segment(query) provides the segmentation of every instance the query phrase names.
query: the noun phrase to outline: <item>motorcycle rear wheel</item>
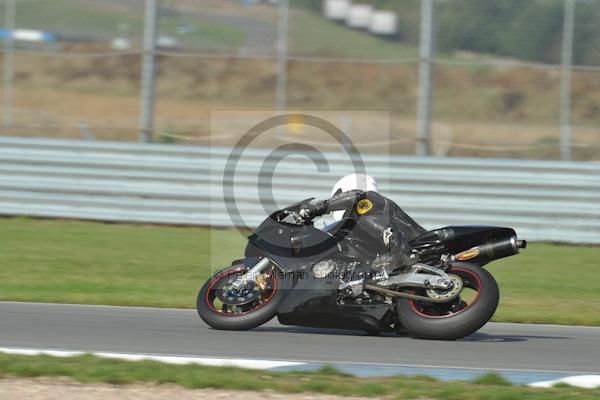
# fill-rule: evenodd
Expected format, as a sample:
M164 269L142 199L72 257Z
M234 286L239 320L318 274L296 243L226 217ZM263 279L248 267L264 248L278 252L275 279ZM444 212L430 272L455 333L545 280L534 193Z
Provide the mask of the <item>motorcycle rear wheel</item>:
M455 340L471 335L487 323L492 317L498 305L499 299L499 291L497 283L490 273L476 264L455 262L447 273L459 276L463 281L464 287L470 289L475 293L468 303L460 298L447 303L433 303L421 302L408 299L399 299L396 306L398 319L412 337L423 339L438 340Z
M281 280L277 273L278 269L273 265L268 271L268 289L255 300L241 306L231 306L218 300L217 291L221 289L224 284L247 271L247 267L242 264L236 264L214 274L212 278L203 285L197 297L197 311L201 319L212 328L222 330L233 330L237 331L253 329L271 320L276 314L276 310L282 298L283 293Z

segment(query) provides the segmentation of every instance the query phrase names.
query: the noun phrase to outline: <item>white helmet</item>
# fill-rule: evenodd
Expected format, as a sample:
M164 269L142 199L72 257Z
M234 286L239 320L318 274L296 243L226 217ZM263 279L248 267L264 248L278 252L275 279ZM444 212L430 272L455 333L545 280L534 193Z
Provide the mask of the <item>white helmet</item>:
M331 197L340 193L354 190L371 191L377 192L378 190L376 181L372 176L365 174L350 174L337 181L332 190ZM332 213L334 221L340 221L343 217L345 211L341 210L339 211L335 211Z

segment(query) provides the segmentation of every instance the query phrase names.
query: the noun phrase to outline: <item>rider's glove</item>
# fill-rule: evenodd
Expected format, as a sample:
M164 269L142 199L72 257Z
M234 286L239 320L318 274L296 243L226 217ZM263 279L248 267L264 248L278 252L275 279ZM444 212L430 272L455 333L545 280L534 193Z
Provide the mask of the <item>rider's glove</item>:
M310 208L306 207L299 210L298 213L300 216L301 217L306 220L309 220L313 218L311 215L312 214Z
M314 204L313 203L309 203L303 206L303 208L299 210L298 214L303 218L307 220L311 220L316 217L322 215L326 211L327 207L326 202L318 202Z

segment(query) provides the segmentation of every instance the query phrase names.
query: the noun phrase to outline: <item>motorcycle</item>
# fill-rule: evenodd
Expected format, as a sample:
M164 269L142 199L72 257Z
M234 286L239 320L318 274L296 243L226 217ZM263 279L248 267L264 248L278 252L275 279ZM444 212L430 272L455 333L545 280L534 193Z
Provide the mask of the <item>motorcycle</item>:
M519 240L512 228L485 226L451 226L426 232L410 241L417 263L409 267L391 267L372 271L370 263L386 250L354 230L358 215L357 210L351 210L342 220L319 229L301 211L312 199L307 199L272 213L249 237L244 258L233 262L231 266L217 272L202 286L197 299L197 311L202 320L215 329L232 330L247 330L260 326L276 316L282 325L361 330L374 335L383 332L407 333L414 338L441 340L456 340L474 333L491 319L499 303L499 288L494 278L483 266L492 261L517 254L528 245L525 240Z

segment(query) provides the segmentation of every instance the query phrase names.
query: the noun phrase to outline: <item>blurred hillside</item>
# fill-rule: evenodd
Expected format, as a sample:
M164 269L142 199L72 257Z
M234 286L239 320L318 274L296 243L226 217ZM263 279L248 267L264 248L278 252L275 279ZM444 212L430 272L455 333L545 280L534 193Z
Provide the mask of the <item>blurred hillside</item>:
M446 66L437 70L436 81L434 140L440 141L435 147L444 147L449 155L500 155L514 157L534 156L538 158L556 158L557 119L559 74L555 70L486 66L468 68ZM17 117L32 126L43 126L42 135L80 137L79 125L84 121L98 138L136 140L140 61L136 54L108 58L46 59L41 64L35 55L19 55L16 96L20 111ZM157 83L158 96L156 119L160 134L172 134L205 144L209 138L211 110L267 110L273 108L276 68L270 60L229 57L214 59L160 56ZM393 137L404 143L391 145L394 153L411 153L415 118L417 70L414 65L312 63L290 60L288 108L296 110L389 110ZM594 146L597 142L597 131L591 127L600 125L600 77L595 73L577 72L573 78L573 116L578 125L575 140ZM577 157L587 159L600 156L600 148L576 148ZM92 45L73 45L71 51L84 54L102 50ZM358 141L368 140L370 133L356 128L352 137ZM484 146L512 146L521 146L513 151L509 149L490 153ZM30 134L32 128L12 128L12 134ZM228 145L232 143L212 139L213 144Z
M463 50L547 63L560 63L564 1L544 0L525 1L521 0L441 0L436 2L437 26L437 47L439 51L450 52ZM600 2L596 0L579 0L576 5L576 17L577 25L574 34L574 63L584 65L600 65ZM400 36L398 40L405 45L415 45L419 42L420 0L361 0L356 3L370 3L378 9L395 11L398 15ZM302 4L315 12L321 13L322 0L309 0L296 3Z
M446 55L463 51L547 63L559 63L562 37L563 2L550 0L448 0L436 1L436 45L439 52ZM200 48L216 50L240 50L267 53L274 53L277 30L277 11L275 7L262 4L245 7L235 0L165 1L161 2L160 34L178 39L179 45L188 48ZM394 58L414 54L419 40L420 0L361 0L360 3L371 3L378 9L396 11L399 21L399 36L393 39L381 39L325 20L322 16L322 0L305 0L291 3L296 7L309 9L310 13L296 12L290 23L290 50L292 54ZM51 1L30 0L18 2L17 26L45 30L70 36L88 37L96 40L122 36L140 40L143 29L143 0L80 0L55 0ZM574 44L574 63L584 65L600 65L600 0L581 0L577 2ZM0 20L4 19L4 7L0 7Z
M559 158L561 67L557 58L561 49L562 1L544 0L501 1L437 0L437 50L434 59L432 142L437 155L534 158ZM14 69L13 123L3 127L3 134L79 137L136 141L139 136L141 51L145 0L16 0L16 28L52 31L61 39L50 43L17 42ZM231 145L232 141L210 138L210 112L217 110L272 110L276 107L278 8L267 4L244 5L238 0L160 0L158 12L159 40L159 45L155 123L156 140L204 144ZM380 0L376 8L395 10L399 17L400 36L386 39L327 20L321 15L322 0L293 1L289 19L286 104L288 110L389 111L391 142L371 147L374 152L387 150L400 154L414 153L416 140L418 83L419 0ZM574 158L582 160L600 159L600 66L598 59L600 0L579 0L575 24L575 62L597 64L573 69L570 107ZM373 133L356 125L350 131L354 141L369 141ZM0 21L4 19L4 3L0 0ZM115 39L121 39L122 47L115 46Z

